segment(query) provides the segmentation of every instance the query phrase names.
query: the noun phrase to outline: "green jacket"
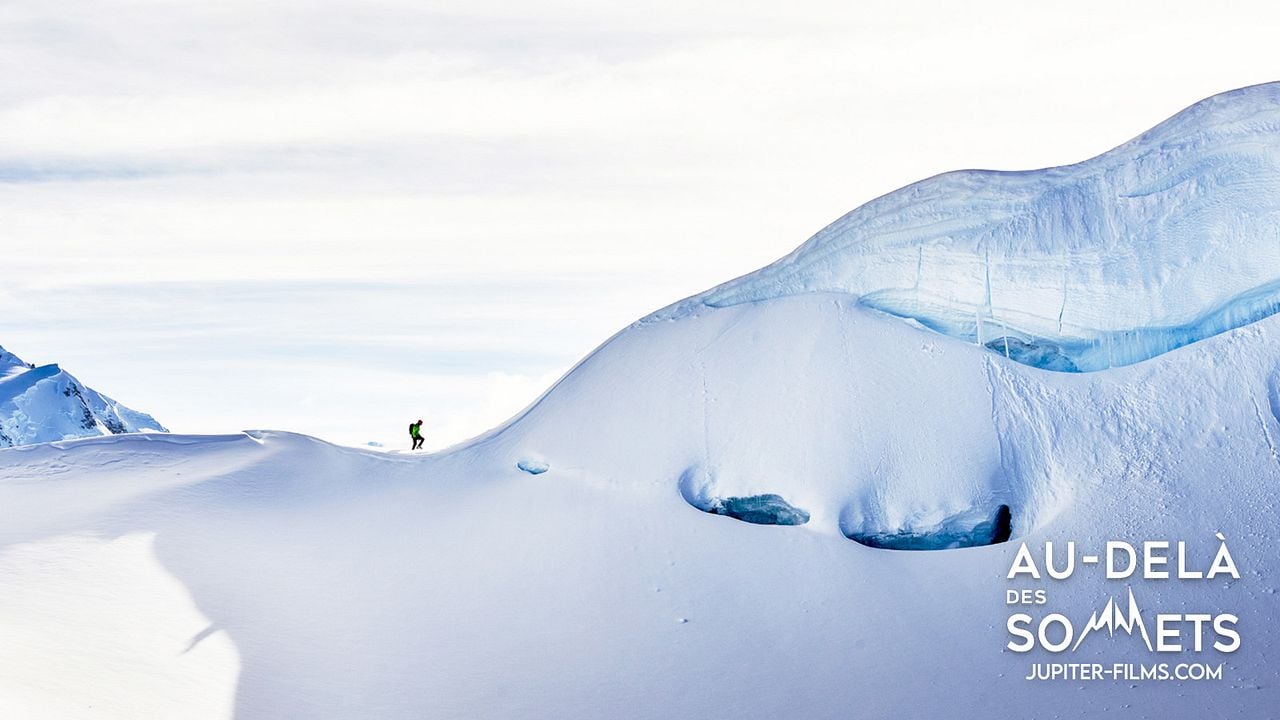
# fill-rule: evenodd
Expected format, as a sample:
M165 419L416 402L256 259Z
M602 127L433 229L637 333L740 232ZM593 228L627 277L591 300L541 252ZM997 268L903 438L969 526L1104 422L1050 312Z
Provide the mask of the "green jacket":
M409 430L411 437L416 438L420 437L420 431L421 423L410 423Z

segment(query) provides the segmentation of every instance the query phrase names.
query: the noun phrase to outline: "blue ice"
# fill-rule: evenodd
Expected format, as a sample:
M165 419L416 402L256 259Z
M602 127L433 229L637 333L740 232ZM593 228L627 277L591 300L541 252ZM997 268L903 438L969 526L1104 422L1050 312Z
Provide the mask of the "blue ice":
M722 307L808 293L834 293L854 297L859 305L915 321L930 329L986 347L1028 365L1065 372L1087 372L1135 363L1280 312L1280 83L1267 83L1216 95L1195 104L1125 144L1073 165L1021 171L961 170L927 178L863 204L827 226L791 254L766 267L663 310L655 317L674 317L706 306Z
M807 511L793 506L777 494L768 494L737 497L717 498L712 501L706 511L715 514L723 515L754 524L789 525L803 525L811 518Z
M549 464L545 461L534 459L525 458L518 461L516 465L518 469L527 473L534 475L542 474L549 470Z
M975 524L971 513L965 513L947 518L937 525L924 529L906 528L873 532L845 532L849 538L869 547L900 550L936 550L991 545L1007 541L1012 533L1012 514L1009 506L1001 504L990 517Z

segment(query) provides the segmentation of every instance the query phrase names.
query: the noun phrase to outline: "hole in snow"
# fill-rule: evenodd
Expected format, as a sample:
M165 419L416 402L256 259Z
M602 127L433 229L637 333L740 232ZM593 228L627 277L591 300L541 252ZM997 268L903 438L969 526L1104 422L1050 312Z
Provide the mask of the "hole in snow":
M535 475L544 473L549 470L549 465L547 462L540 460L526 458L519 460L516 464L517 468L527 473Z
M870 528L865 524L842 528L846 537L869 547L899 550L936 550L982 546L1002 543L1010 539L1012 532L1012 512L1008 505L1000 504L993 514L987 515L976 509L949 516L938 522L926 525L909 525L893 528Z
M793 525L801 525L807 523L810 517L809 513L802 509L794 507L777 494L763 494L741 497L714 498L708 508L699 508L711 513L723 515L754 524Z
M691 506L708 513L727 516L749 523L775 525L803 525L811 518L808 512L792 505L779 495L772 493L721 497L717 494L714 479L709 472L697 467L687 469L681 476L679 485L682 496Z

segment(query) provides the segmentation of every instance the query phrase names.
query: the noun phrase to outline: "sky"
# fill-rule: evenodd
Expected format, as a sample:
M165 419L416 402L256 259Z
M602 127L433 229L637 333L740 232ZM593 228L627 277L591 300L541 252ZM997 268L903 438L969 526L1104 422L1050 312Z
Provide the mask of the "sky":
M482 432L515 414L609 335L654 310L768 263L857 205L918 179L959 168L1025 169L1071 163L1106 151L1207 95L1280 77L1280 6L1258 2L901 3L713 2L240 2L0 0L0 343L29 362L60 364L87 384L181 432L219 433L258 428L294 430L344 444L407 445L407 422L424 418L428 449L442 448Z

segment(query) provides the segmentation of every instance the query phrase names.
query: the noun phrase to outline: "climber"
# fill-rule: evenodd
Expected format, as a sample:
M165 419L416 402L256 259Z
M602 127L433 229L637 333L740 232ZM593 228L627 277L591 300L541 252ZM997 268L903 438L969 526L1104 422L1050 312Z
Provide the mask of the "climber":
M415 423L411 423L409 426L409 431L412 441L412 450L421 449L424 439L421 433L421 427L424 422L420 419Z

